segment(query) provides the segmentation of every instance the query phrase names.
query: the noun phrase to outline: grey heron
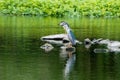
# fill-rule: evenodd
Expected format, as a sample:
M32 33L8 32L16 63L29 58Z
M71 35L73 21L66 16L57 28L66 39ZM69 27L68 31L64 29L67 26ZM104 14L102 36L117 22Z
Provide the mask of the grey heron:
M60 26L64 26L63 27L65 30L69 39L72 44L72 45L76 45L76 39L73 33L68 24L69 23L67 23L63 21L61 23L60 21Z

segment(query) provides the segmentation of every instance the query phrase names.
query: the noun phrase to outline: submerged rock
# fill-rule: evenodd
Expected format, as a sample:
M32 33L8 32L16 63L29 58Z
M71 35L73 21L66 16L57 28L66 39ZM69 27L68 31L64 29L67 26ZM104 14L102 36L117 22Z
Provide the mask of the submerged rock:
M107 49L94 49L94 53L108 53L110 51Z
M102 39L102 38L90 40L91 39L87 38L84 40L85 47L88 48L89 48L93 45L94 47L94 44L105 45L106 45L107 49L94 49L94 52L96 53L100 53L104 52L102 53L111 52L120 52L120 42L119 41L115 41L107 39Z
M40 46L41 49L43 49L48 52L49 51L50 51L54 48L51 44L47 43L43 44L45 45Z

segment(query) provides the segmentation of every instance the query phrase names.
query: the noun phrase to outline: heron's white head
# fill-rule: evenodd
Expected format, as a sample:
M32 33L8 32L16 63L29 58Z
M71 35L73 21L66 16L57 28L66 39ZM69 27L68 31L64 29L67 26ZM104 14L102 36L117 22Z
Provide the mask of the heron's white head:
M70 29L68 23L67 23L63 21L61 21L60 24L60 26L64 26L63 27L66 31L66 33L68 29L69 30Z

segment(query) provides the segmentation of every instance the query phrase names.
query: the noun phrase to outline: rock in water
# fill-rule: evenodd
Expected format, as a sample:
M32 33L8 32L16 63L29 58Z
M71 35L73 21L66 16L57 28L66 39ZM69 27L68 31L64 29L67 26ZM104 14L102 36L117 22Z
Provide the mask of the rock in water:
M94 52L97 53L108 53L110 51L107 49L94 49Z
M43 49L48 52L52 50L54 48L51 44L47 43L46 43L39 48Z

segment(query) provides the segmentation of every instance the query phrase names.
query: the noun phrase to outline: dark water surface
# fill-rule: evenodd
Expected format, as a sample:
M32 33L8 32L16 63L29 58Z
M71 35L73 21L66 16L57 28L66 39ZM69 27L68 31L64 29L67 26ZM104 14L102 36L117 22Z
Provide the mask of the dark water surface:
M118 53L95 53L91 50L97 46L93 46L91 49L87 49L83 46L85 45L80 45L77 47L76 54L75 54L70 58L62 56L60 55L62 54L59 47L55 45L52 45L55 47L52 51L48 52L43 51L45 50L40 49L40 46L44 44L44 42L40 41L40 37L52 34L55 34L64 33L64 29L59 26L58 25L59 22L63 20L68 22L73 31L76 36L77 40L84 41L85 38L96 39L100 38L114 40L120 41L120 19L105 19L101 18L97 19L81 18L52 18L48 17L44 18L38 17L22 17L16 16L18 17L8 16L0 16L0 80L120 80L120 54Z

